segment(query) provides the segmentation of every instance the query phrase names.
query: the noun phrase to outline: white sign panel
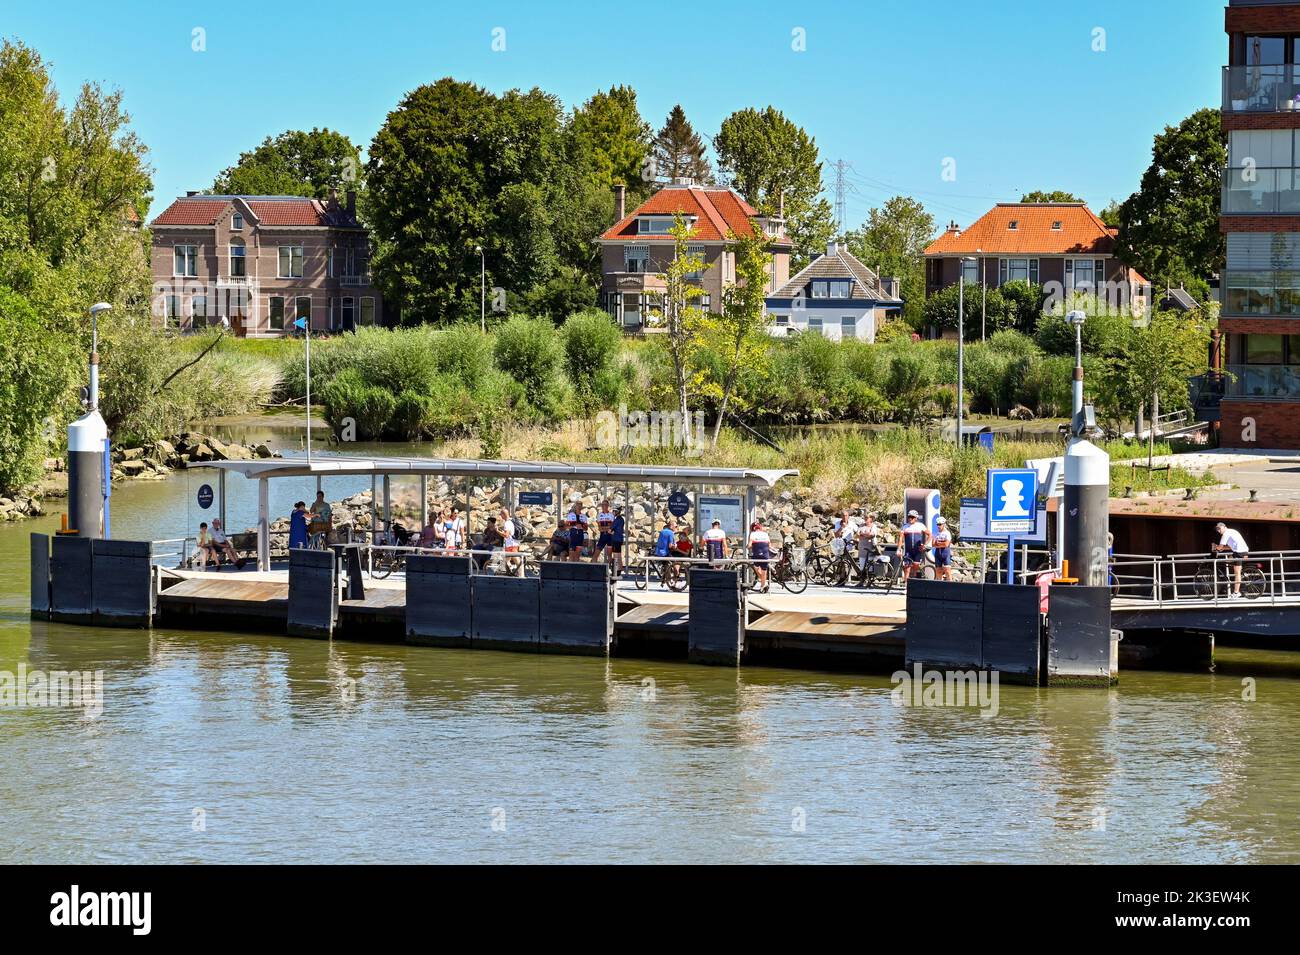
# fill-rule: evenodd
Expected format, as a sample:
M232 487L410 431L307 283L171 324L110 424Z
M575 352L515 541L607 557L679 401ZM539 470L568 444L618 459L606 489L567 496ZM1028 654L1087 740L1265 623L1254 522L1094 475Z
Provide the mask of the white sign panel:
M1005 543L1006 537L989 537L986 533L986 500L964 498L961 502L959 521L959 541L963 543ZM1046 525L1047 521L1045 504L1040 503L1038 510L1037 530L1030 534L1016 536L1017 542L1046 544Z
M714 520L720 521L722 529L730 537L745 537L746 531L743 525L744 517L744 509L743 498L736 496L705 496L701 495L699 499L701 529L707 531Z

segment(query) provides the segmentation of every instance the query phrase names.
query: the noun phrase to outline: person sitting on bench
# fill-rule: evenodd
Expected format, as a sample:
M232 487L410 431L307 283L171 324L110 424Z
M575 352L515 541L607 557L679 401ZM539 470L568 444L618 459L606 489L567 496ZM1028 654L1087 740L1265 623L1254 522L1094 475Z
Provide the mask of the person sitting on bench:
M225 555L237 569L241 569L246 563L245 559L238 556L235 551L233 546L228 538L224 533L220 519L214 518L211 529L211 540L210 545L219 568L221 555Z

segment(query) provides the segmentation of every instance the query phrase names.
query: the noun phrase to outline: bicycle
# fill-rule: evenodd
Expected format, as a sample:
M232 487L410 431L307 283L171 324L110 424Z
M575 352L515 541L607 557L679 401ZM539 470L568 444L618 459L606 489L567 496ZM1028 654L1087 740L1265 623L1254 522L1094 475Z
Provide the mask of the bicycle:
M385 579L395 571L404 568L406 554L394 548L408 547L414 535L402 525L394 523L390 535L395 542L393 548L378 549L372 550L370 576L376 579Z
M670 559L647 557L649 575L653 580L672 592L681 592L685 590L688 582L685 570ZM648 582L646 573L639 573L634 578L635 587L639 590L646 590Z
M794 548L787 545L780 552L777 558L768 562L768 591L772 583L776 583L788 592L794 594L799 594L805 592L809 581L807 572L804 570L802 554L796 553ZM757 570L753 564L745 564L742 571L745 590L758 590Z
M1235 575L1231 573L1231 560L1241 560L1241 577L1240 594L1247 599L1256 599L1263 595L1267 589L1268 581L1261 564L1244 557L1230 558L1225 555L1213 554L1210 558L1197 566L1194 577L1194 588L1198 596L1207 600L1219 598L1220 581L1231 588Z

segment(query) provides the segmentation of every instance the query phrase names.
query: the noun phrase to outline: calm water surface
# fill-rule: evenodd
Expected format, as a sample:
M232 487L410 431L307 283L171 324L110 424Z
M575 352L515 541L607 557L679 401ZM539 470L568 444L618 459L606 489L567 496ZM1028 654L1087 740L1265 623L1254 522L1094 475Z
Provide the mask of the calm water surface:
M330 643L262 635L92 629L32 622L27 617L28 533L54 521L0 526L0 669L103 670L106 708L96 719L72 709L0 708L0 862L524 862L533 861L1130 862L1300 862L1297 655L1222 650L1218 675L1126 673L1115 691L1001 689L1001 713L894 707L889 679L760 669L733 671L676 664ZM115 536L170 536L198 523L192 475L114 490ZM231 479L231 526L251 523L255 491ZM1257 676L1257 701L1242 701L1242 678ZM326 482L331 498L352 489L344 478ZM313 487L281 489L288 503ZM206 826L195 831L195 810L203 810Z

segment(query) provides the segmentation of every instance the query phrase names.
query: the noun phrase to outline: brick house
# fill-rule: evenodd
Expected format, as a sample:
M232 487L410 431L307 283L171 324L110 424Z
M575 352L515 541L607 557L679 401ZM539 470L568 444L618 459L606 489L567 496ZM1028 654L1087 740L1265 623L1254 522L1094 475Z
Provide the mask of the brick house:
M811 331L836 340L853 339L874 342L879 328L888 320L900 314L904 303L899 296L899 279L882 278L853 255L840 243L833 241L828 244L826 255L820 255L766 299L766 308L772 322L771 333L781 337L793 332Z
M662 186L630 214L624 213L625 187L615 186L617 222L599 237L602 260L601 306L629 332L644 329L648 311L656 307L664 286L662 277L674 255L674 240L670 232L678 213L692 226L691 251L704 257L705 269L694 278L705 293L694 303L707 311L720 311L724 290L735 283L735 256L727 235L752 235L756 229L771 237L772 260L768 291L786 284L789 277L789 260L792 244L784 233L782 216L762 216L732 189L686 183Z
M1220 354L1216 356L1228 374L1221 377L1220 442L1225 447L1300 449L1300 64L1300 2L1231 1L1225 10L1225 28L1229 38L1228 64L1223 70L1222 124L1228 138L1229 167L1224 170L1220 228L1226 237L1226 263L1221 283Z
M334 194L326 201L300 197L205 195L194 193L176 199L151 223L152 239L153 316L158 326L187 332L227 320L234 334L251 338L282 335L298 317L309 317L313 331L341 331L383 322L383 303L369 276L369 247L366 233L355 216L355 193L350 191L342 205Z
M1111 304L1143 315L1151 298L1147 281L1115 257L1116 234L1082 202L1064 203L1001 203L963 231L954 223L925 250L927 296L954 285L962 275L969 286L996 288L1013 281L1026 281L1043 286L1047 294L1106 293Z

